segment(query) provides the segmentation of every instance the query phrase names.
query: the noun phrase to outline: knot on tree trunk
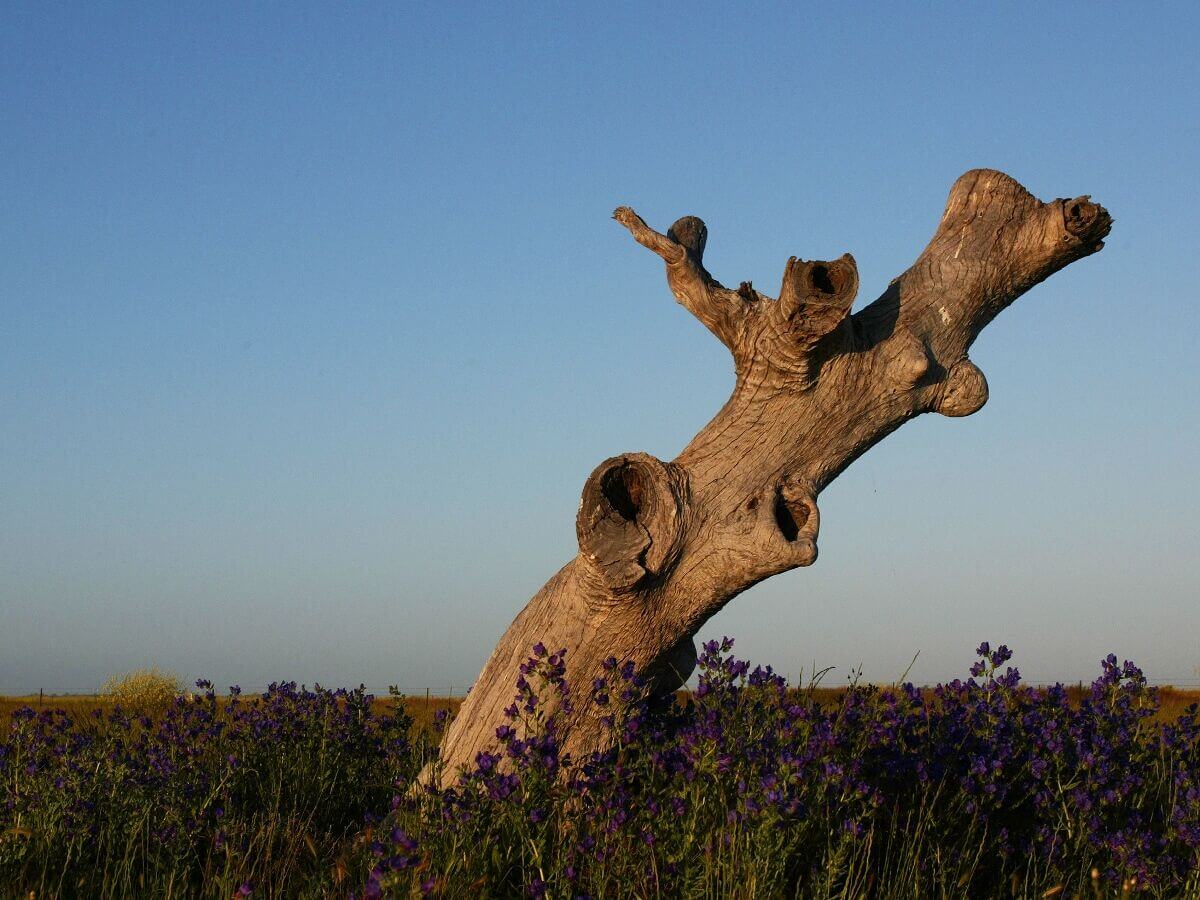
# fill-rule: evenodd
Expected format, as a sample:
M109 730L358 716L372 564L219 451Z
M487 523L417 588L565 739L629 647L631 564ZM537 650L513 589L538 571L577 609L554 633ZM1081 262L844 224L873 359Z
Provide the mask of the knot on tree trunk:
M951 367L941 387L941 394L937 400L935 408L938 413L950 417L961 417L970 415L982 408L989 396L988 385L983 372L968 359L964 359Z
M581 553L612 592L619 594L644 586L649 579L665 573L678 554L687 488L686 475L682 469L644 453L627 453L605 460L590 475L583 489L576 526Z

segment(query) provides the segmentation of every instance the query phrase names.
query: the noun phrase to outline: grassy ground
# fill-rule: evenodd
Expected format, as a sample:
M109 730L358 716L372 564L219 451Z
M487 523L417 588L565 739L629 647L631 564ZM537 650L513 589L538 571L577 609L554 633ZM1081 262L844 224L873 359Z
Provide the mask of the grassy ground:
M22 696L0 695L0 729L6 727L14 711L28 706L36 710L51 709L65 711L72 719L87 717L97 708L107 713L113 706L113 701L108 697L93 694L51 695L40 696L35 694ZM461 698L414 697L405 699L405 709L413 719L415 728L426 729L431 725L438 710L446 710L453 714L461 703ZM381 713L391 710L391 699L385 696L374 700L374 712Z
M1147 717L1175 720L1200 694L1163 687L1150 695L1139 670L1107 660L1089 698L1083 688L1032 693L998 672L1008 649L982 654L975 680L930 691L857 688L790 689L783 680L723 654L714 644L701 661L701 687L682 705L654 713L638 703L613 724L614 748L600 760L561 769L552 727L539 718L535 683L548 692L562 683L562 660L538 657L522 690L523 737L507 726L496 729L505 756L480 753L474 773L442 792L403 790L436 754L435 717L460 701L431 697L371 699L361 691L307 691L285 683L265 695L219 696L212 690L131 716L116 713L111 697L91 696L0 697L0 896L166 896L243 897L413 896L478 897L644 896L857 898L1127 896L1136 888L1154 897L1200 896L1200 723L1190 714L1157 728ZM601 706L633 676L616 669L592 691Z
M28 706L36 709L61 709L73 717L88 716L95 709L110 710L113 702L103 695L52 695L0 696L0 727L6 726L13 711ZM446 710L452 715L461 704L461 698L419 697L406 697L405 709L413 719L415 727L424 730L431 726L438 710ZM1165 721L1176 719L1189 705L1200 703L1200 690L1165 686L1158 688L1161 705L1156 718ZM816 695L831 706L840 703L846 688L817 689ZM375 712L383 712L390 707L390 698L382 697L375 700ZM1075 686L1067 689L1076 705L1087 689Z

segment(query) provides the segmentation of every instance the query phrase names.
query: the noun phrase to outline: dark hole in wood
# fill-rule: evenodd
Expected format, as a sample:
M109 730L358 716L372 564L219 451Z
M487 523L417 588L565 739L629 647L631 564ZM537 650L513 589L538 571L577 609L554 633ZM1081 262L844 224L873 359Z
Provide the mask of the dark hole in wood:
M780 490L776 495L774 511L776 521L781 533L788 542L796 541L800 528L808 518L808 507L802 503L797 503L795 509L790 506Z
M747 503L746 507L748 511L753 511L757 509L759 501L757 497L752 497Z
M827 266L818 264L813 266L811 273L811 280L815 289L823 293L831 294L836 292L836 288L832 278L831 273Z
M602 479L601 490L611 507L626 521L635 521L642 499L642 481L637 469L624 465L608 471Z

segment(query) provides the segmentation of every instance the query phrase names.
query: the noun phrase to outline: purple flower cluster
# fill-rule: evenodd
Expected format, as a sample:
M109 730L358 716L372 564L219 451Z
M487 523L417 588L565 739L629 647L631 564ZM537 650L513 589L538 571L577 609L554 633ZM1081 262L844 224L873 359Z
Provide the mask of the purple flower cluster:
M275 854L284 880L299 876L296 865L285 866L289 842L311 859L305 845L330 844L357 833L370 809L384 813L396 779L413 774L410 720L401 709L382 715L372 711L373 698L363 690L302 689L294 683L273 684L262 696L247 698L235 687L227 698L218 698L209 682L199 681L200 695L178 698L159 714L132 716L119 707L76 719L61 711L17 710L0 744L0 883L58 894L57 883L72 884L81 894L146 895L154 884L190 885L200 892L247 896Z
M0 883L20 893L116 896L179 892L226 897L268 895L453 896L991 896L1088 895L1134 890L1161 897L1200 896L1200 711L1194 705L1169 722L1139 668L1110 656L1087 691L1024 686L1007 647L981 644L969 678L927 689L854 685L844 690L790 686L776 672L732 657L732 640L704 645L696 690L682 699L653 699L631 663L611 657L577 694L567 682L566 653L537 645L519 673L512 702L470 770L419 786L415 775L435 750L398 705L380 715L365 691L330 691L277 683L260 697L217 697L210 685L153 716L114 710L76 719L62 712L17 711L0 741ZM566 724L600 730L605 750L573 760L564 742Z
M1022 686L1008 647L981 644L970 677L933 688L854 686L843 692L791 688L779 674L732 657L729 639L703 646L698 688L687 700L661 709L647 700L632 666L612 659L590 687L590 702L605 709L609 748L577 762L559 753L562 711L543 717L538 692L554 691L569 702L563 653L549 654L540 644L521 672L515 700L491 750L478 754L475 767L443 790L428 788L396 797L392 816L404 841L376 844L367 896L426 893L588 897L610 896L744 894L750 884L755 895L876 895L903 884L905 896L985 896L1134 888L1164 897L1200 892L1200 716L1194 705L1172 723L1157 720L1158 698L1137 667L1110 656L1082 699L1061 686L1039 689Z

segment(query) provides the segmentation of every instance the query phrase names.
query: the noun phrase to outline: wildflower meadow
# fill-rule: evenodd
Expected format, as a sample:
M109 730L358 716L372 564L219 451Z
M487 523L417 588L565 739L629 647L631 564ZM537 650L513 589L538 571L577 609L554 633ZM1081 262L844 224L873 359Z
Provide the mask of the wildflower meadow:
M1024 686L1006 648L981 644L969 677L927 689L852 684L838 693L798 684L734 657L729 639L704 645L695 690L665 700L649 698L631 666L610 658L605 677L582 687L564 682L564 656L539 645L531 650L491 751L480 752L470 772L437 771L437 730L416 723L399 695L381 704L365 692L274 685L262 696L218 695L206 681L159 713L18 711L11 714L0 747L0 883L11 896L672 897L1200 897L1200 712L1195 705L1168 716L1138 667L1110 656L1082 697L1062 687ZM580 690L608 709L609 747L583 760L559 753L559 719ZM548 691L560 694L555 714L543 714Z

